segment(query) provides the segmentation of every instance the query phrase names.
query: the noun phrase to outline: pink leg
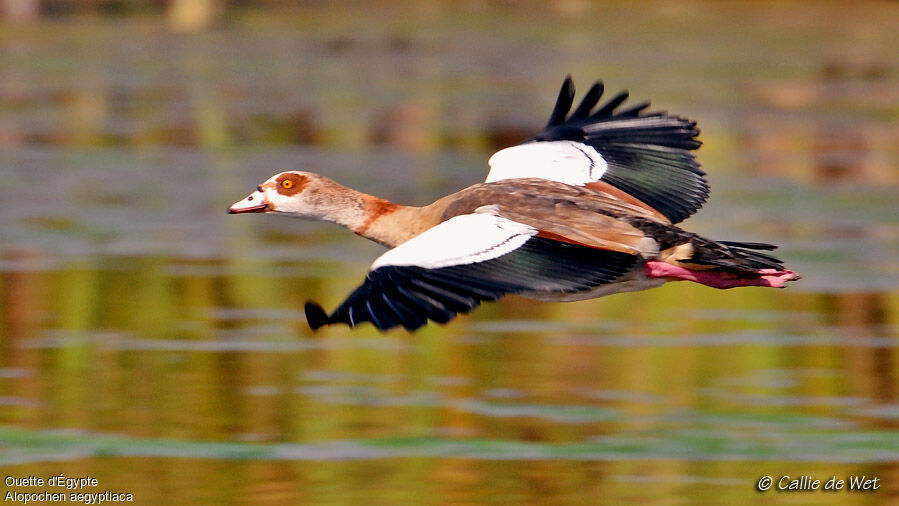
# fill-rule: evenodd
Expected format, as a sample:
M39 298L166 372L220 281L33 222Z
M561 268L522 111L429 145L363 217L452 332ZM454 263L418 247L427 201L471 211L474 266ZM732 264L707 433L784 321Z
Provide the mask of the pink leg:
M773 269L763 269L755 273L746 273L746 274L720 270L698 271L676 266L665 262L657 261L650 261L645 264L645 274L652 278L669 278L675 280L685 280L697 282L708 286L723 289L746 286L759 286L781 288L785 287L786 282L800 279L799 275L793 271L780 271Z

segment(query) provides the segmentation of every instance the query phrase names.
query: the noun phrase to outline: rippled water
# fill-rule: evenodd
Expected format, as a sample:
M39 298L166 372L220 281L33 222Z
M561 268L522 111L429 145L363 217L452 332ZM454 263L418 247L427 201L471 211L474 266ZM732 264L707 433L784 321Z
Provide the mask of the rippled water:
M643 9L576 3L546 13L553 26L539 22L527 8L469 8L461 13L415 6L416 24L389 9L351 14L319 7L281 18L247 15L214 32L173 36L156 20L89 21L0 29L0 468L6 476L94 475L104 490L130 492L144 504L193 503L592 503L596 502L715 503L761 499L753 486L762 475L877 476L883 488L868 494L839 492L844 503L890 502L899 494L899 345L897 105L894 4L749 7L654 3ZM295 167L319 172L363 191L417 205L481 180L491 150L516 142L541 126L566 72L585 90L594 76L702 123L704 146L698 153L713 185L712 201L687 226L713 238L778 242L781 256L805 278L784 291L748 288L723 291L684 284L578 303L546 304L513 297L413 335L337 328L310 333L301 308L308 298L332 307L357 285L380 248L332 226L275 216L226 216L224 209L274 172ZM790 503L821 504L822 493L767 493Z

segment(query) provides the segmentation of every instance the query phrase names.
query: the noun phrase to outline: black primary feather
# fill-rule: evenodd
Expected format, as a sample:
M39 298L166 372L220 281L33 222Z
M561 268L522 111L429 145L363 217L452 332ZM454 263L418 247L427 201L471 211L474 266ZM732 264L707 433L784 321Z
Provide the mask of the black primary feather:
M546 127L548 128L555 126L564 122L567 115L573 103L575 90L573 81L569 75L564 82L562 87L558 95L557 100Z
M564 81L549 121L544 129L531 140L541 141L573 140L590 145L600 153L609 165L601 179L637 198L666 216L673 223L679 223L697 211L709 197L709 186L692 152L702 144L696 138L699 132L694 121L661 112L645 112L650 103L643 102L618 112L615 110L629 98L627 91L621 92L592 112L599 103L604 90L603 82L596 82L572 114L568 115L574 102L574 85L570 76Z
M320 305L312 301L307 301L304 308L307 322L311 329L316 330L324 325L328 324L329 318L327 314Z

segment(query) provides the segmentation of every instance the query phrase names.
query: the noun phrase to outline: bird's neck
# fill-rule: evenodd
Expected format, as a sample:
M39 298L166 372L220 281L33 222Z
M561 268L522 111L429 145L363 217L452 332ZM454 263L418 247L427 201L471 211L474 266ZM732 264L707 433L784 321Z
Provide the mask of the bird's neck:
M341 185L335 182L331 182L335 187L323 192L322 199L316 203L320 218L340 225L361 236L389 247L393 247L413 237L431 225L425 226L419 218L421 208L394 203Z

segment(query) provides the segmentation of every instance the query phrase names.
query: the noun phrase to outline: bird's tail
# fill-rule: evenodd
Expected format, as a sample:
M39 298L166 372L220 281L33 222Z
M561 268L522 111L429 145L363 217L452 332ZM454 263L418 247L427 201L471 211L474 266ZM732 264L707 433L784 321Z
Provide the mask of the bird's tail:
M712 241L691 233L689 240L661 252L659 259L647 262L645 269L647 276L651 277L693 281L717 288L729 288L743 286L765 286L783 288L786 282L801 279L796 272L784 268L783 261L766 252L776 249L775 245L754 242Z

